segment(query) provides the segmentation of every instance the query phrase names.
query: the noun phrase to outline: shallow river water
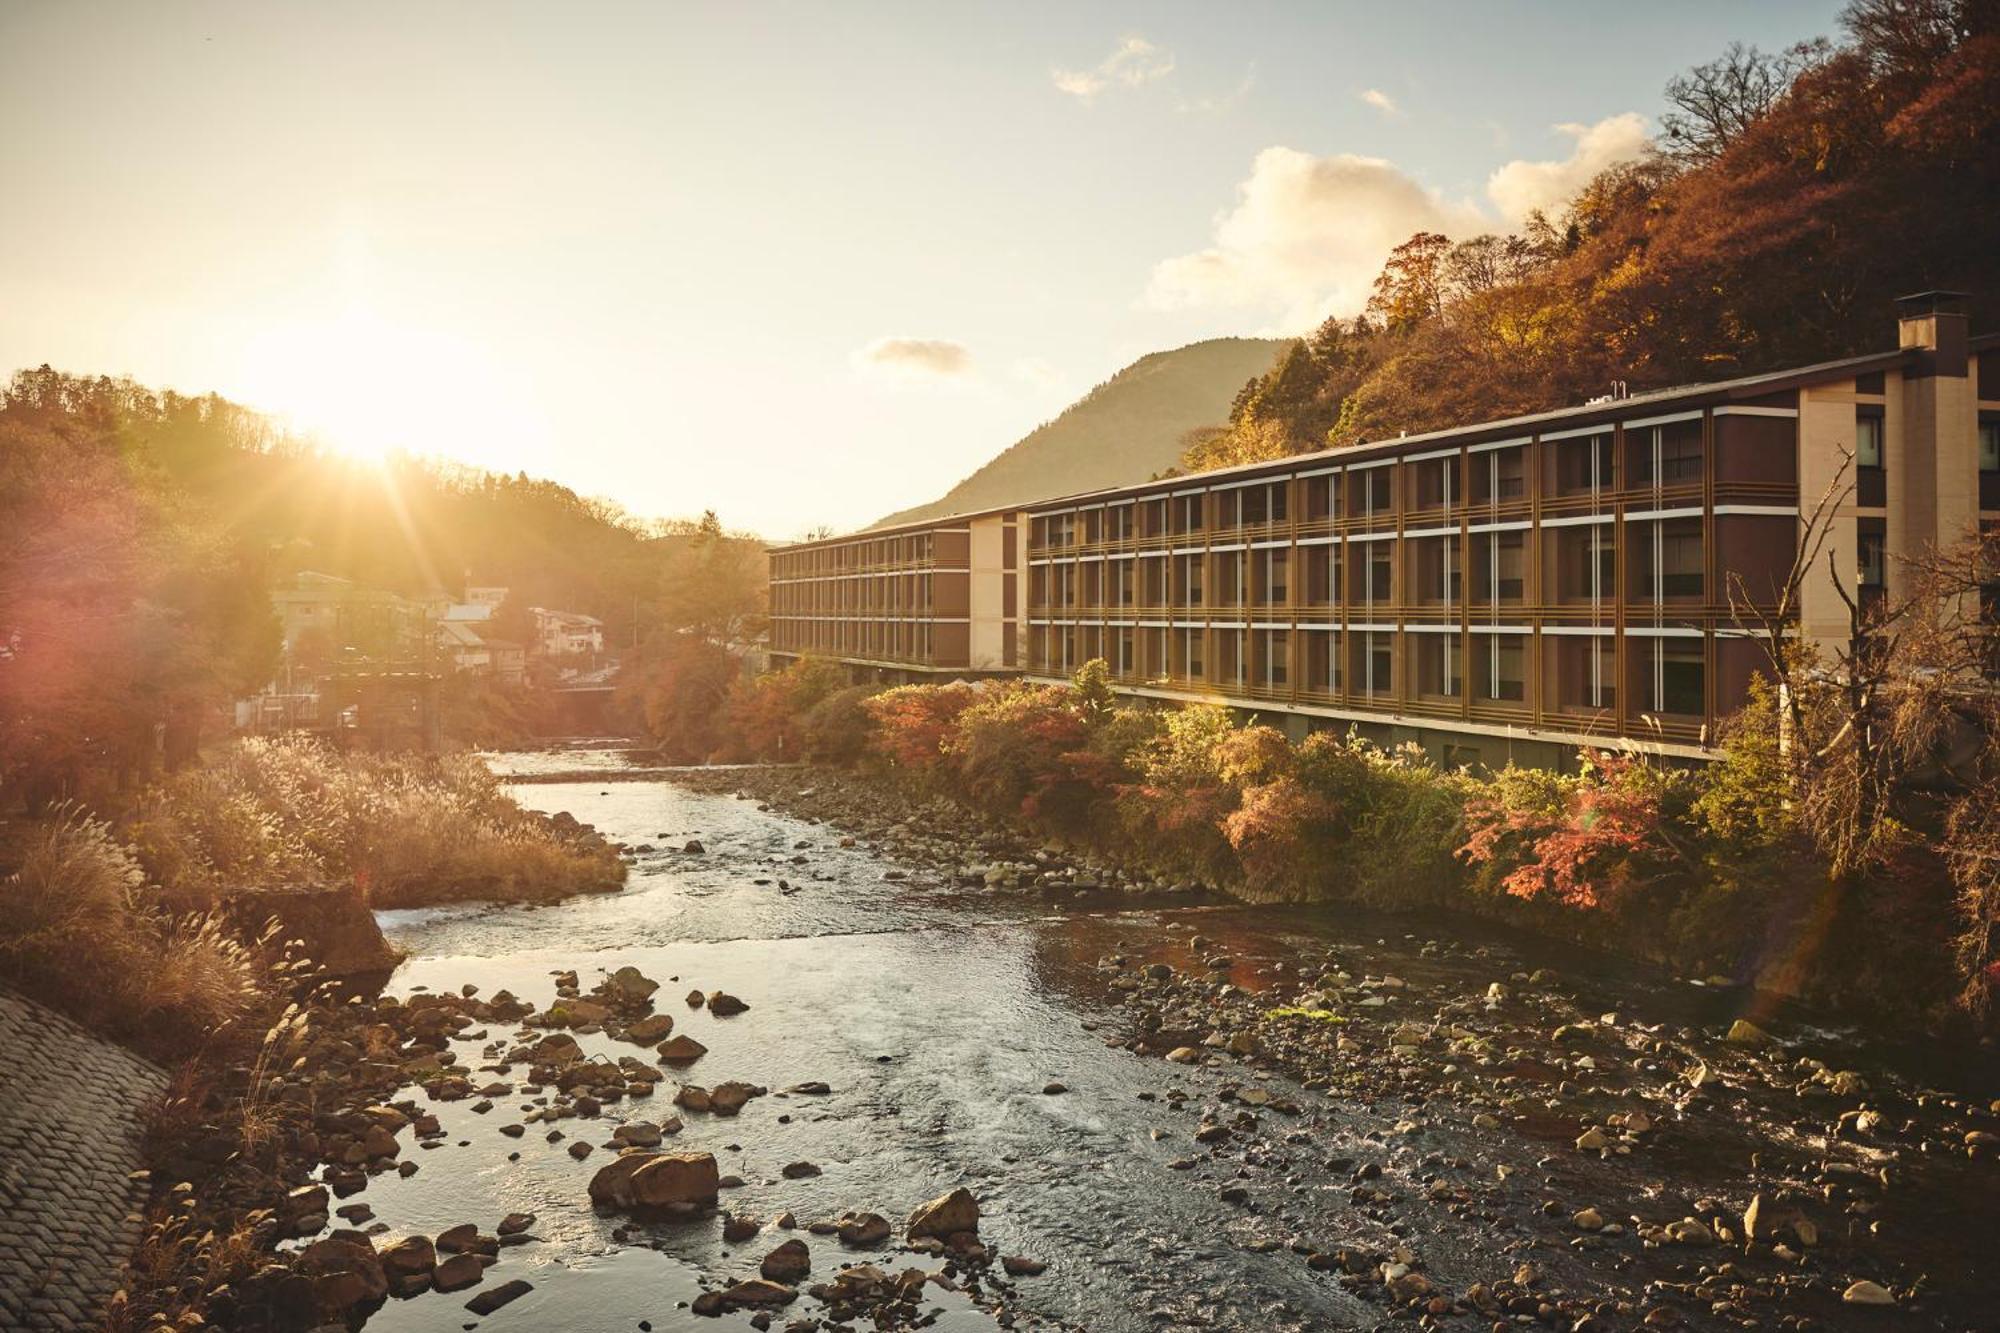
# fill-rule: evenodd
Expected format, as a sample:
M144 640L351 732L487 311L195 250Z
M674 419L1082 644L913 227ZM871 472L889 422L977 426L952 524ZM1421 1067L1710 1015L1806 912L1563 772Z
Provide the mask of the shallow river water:
M669 1149L708 1151L747 1183L723 1194L724 1207L765 1219L789 1209L803 1221L866 1208L898 1222L918 1202L963 1184L981 1198L983 1239L1003 1252L1046 1260L1048 1273L1019 1282L1014 1306L1025 1323L1113 1332L1171 1327L1279 1330L1374 1328L1390 1313L1307 1266L1287 1243L1305 1234L1326 1245L1357 1229L1347 1176L1311 1169L1326 1155L1379 1144L1398 1118L1398 1107L1333 1109L1297 1133L1295 1157L1262 1163L1184 1162L1198 1109L1223 1087L1256 1080L1276 1096L1309 1098L1272 1074L1166 1064L1107 1045L1124 1020L1096 962L1112 952L1187 964L1189 924L1218 943L1245 987L1305 946L1350 945L1413 982L1455 969L1475 986L1537 963L1497 936L1480 958L1426 956L1412 926L1228 906L1052 910L1036 897L948 887L918 873L886 880L896 865L864 847L841 848L839 831L759 809L755 802L650 781L526 782L512 788L524 805L570 812L618 842L643 845L624 890L543 907L464 907L383 913L384 929L408 956L390 990L505 989L546 1008L556 972L575 969L586 992L603 974L628 963L661 983L655 1005L710 1050L683 1078L709 1086L734 1078L772 1088L732 1119L691 1114ZM518 1093L479 1115L469 1101L433 1105L448 1133L409 1178L377 1176L362 1197L391 1231L433 1233L468 1220L488 1231L507 1212L534 1213L534 1243L505 1249L487 1284L524 1277L535 1290L480 1322L454 1296L392 1301L367 1322L371 1333L469 1328L599 1330L746 1327L747 1314L700 1320L687 1311L701 1277L746 1278L783 1233L725 1246L714 1222L643 1224L593 1212L584 1190L619 1119L666 1120L676 1074L652 1098L609 1105L602 1121L563 1120L569 1140L548 1143L541 1123L514 1139L497 1133L527 1106ZM1438 1267L1507 1272L1520 1238L1419 1217L1400 1231ZM1669 980L1606 976L1578 984L1602 990L1601 1003L1677 1022L1709 1021L1706 996ZM844 1254L833 1237L811 1236L815 1281L864 1258L897 1270L910 1256ZM497 757L522 774L620 767L613 755ZM940 1293L938 1329L992 1328L993 1316ZM725 1020L681 1000L693 988L728 990L751 1005ZM1221 1187L1246 1177L1261 1188L1256 1207L1223 1201ZM646 1053L598 1035L581 1038L593 1054ZM1528 1170L1551 1145L1523 1141L1509 1158ZM831 1096L788 1096L778 1091L810 1079L831 1084ZM790 1181L779 1170L806 1159L823 1174ZM477 1069L482 1041L458 1042L460 1063ZM582 1163L566 1151L578 1136L601 1145ZM1189 1111L1164 1100L1173 1087L1189 1093ZM814 1312L802 1301L777 1322ZM699 837L705 855L676 850Z

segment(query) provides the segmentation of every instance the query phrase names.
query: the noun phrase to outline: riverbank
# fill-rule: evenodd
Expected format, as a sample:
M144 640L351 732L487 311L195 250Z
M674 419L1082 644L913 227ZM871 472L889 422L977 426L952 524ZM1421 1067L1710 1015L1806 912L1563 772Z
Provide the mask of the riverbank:
M456 904L381 914L386 937L407 958L381 992L353 1002L304 973L305 1015L263 1047L231 1056L216 1098L191 1104L189 1134L158 1170L191 1190L164 1189L133 1288L201 1300L189 1325L292 1333L288 1311L393 1333L457 1333L467 1324L604 1333L691 1326L697 1309L724 1328L810 1326L1141 1330L1371 1328L1405 1318L1439 1328L1952 1330L1980 1326L2000 1304L2000 1284L1978 1262L1996 1224L1994 1115L1951 1070L1914 1074L1844 1033L1760 1011L1730 1040L1745 997L1468 923L1250 905L1118 879L1118 870L809 770L744 770L659 781L542 783L510 789L538 812L568 811L629 851L624 889L545 904ZM975 1207L977 1239L908 1233L927 1202L963 1219Z
M1855 1307L1898 1305L1910 1318L1978 1321L1993 1313L1996 1291L1940 1298L1935 1273L1972 1265L2000 1215L1987 1189L2000 1162L2000 1106L1992 1070L1955 1096L1923 1081L1954 1072L1948 1060L1864 1074L1839 1062L1868 1040L1776 1017L1769 1000L1731 986L1697 983L1660 997L1668 1023L1622 1017L1601 957L1576 976L1492 966L1483 980L1404 965L1405 975L1370 972L1366 955L1309 949L1246 971L1223 926L1171 936L1098 958L1097 968L1126 1015L1122 1048L1150 1059L1238 1071L1191 1135L1198 1152L1172 1165L1254 1177L1305 1110L1256 1083L1275 1074L1346 1108L1394 1116L1363 1152L1326 1158L1326 1181L1382 1225L1370 1243L1300 1248L1308 1264L1416 1313L1559 1317L1564 1327L1609 1328L1622 1316L1669 1328L1702 1304L1736 1324L1773 1316L1785 1328L1844 1324ZM848 772L744 770L685 779L832 827L947 878L1035 890L1060 902L1161 887L1142 873L1019 843L971 811ZM1540 1264L1499 1266L1451 1292L1424 1275L1415 1236L1450 1237L1472 1219L1511 1238L1505 1248L1561 1249ZM1420 1192L1382 1188L1382 1148L1420 1166ZM1440 936L1422 943L1420 960L1481 957ZM1223 1185L1223 1197L1254 1207L1248 1187ZM982 860L998 852L1000 877L989 881Z

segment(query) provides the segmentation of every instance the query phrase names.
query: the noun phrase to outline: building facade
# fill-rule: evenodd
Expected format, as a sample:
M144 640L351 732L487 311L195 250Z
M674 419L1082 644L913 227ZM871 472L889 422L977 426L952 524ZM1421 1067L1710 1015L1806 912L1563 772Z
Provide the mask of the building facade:
M1025 529L1016 510L985 511L778 547L770 550L770 655L776 667L809 655L841 661L857 676L881 680L916 680L1019 672L1023 661L1022 575L1025 567Z
M1901 573L1891 555L1950 542L2000 511L2000 353L1991 337L1972 341L1950 299L1911 298L1896 351L1126 488L1029 507L1029 674L1054 677L1103 656L1122 689L1166 698L1210 699L1393 740L1416 740L1454 760L1550 762L1581 743L1637 744L1695 758L1713 745L1716 721L1740 705L1765 648L1746 623L1776 608L1798 550L1803 516L1833 494L1827 545L1864 597L1893 589ZM1823 642L1846 637L1850 615L1827 574L1807 578L1795 611L1801 630Z
M1981 524L2000 525L2000 337L1969 338L1960 298L1936 292L1905 300L1894 350L1734 380L1596 401L1580 407L1039 502L938 529L891 529L772 553L773 655L812 654L947 674L1011 669L1056 680L1096 657L1108 662L1117 689L1135 696L1225 703L1303 731L1351 727L1382 742L1417 741L1445 762L1564 764L1581 744L1639 747L1693 759L1711 753L1718 721L1740 706L1766 652L1755 622L1778 609L1810 514L1824 509L1825 550L1862 600L1900 591L1897 555L1949 544ZM978 524L1017 529L1023 542L1020 658L977 658L945 626L1014 619L1016 600L970 580L965 543ZM1822 562L1805 578L1787 613L1798 632L1829 644L1850 634L1848 608ZM950 589L907 581L951 569Z

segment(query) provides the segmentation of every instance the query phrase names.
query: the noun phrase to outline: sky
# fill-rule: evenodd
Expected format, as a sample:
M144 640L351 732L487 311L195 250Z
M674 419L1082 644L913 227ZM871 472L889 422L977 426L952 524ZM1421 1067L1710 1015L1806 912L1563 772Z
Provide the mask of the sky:
M1834 30L1839 0L1675 3L911 4L95 3L86 0L0 0L0 374L42 363L246 402L357 454L395 448L548 477L651 518L716 510L726 525L777 539L857 526L941 492L1139 355L1208 337L1294 333L1359 307L1387 249L1422 227L1461 237L1509 227L1645 144L1670 76L1739 40L1770 49Z

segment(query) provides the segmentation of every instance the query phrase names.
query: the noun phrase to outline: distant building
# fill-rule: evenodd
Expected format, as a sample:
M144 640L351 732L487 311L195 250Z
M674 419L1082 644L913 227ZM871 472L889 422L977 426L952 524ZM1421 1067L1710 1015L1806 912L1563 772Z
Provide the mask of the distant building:
M524 682L526 670L526 651L522 644L500 639L486 639L485 645L489 655L491 673L495 679L508 686L517 686Z
M454 671L463 674L483 675L492 672L492 657L489 644L470 622L446 619L438 624L439 643L446 660Z
M385 590L368 587L342 577L301 570L287 586L275 589L271 597L282 627L284 647L288 655L299 653L304 643L306 653L355 653L372 658L415 657L423 648L425 614L422 604Z
M463 600L470 604L497 608L507 599L510 589L504 586L466 586Z
M531 608L536 623L537 649L543 656L560 657L602 653L604 644L602 621L590 615L538 608Z

